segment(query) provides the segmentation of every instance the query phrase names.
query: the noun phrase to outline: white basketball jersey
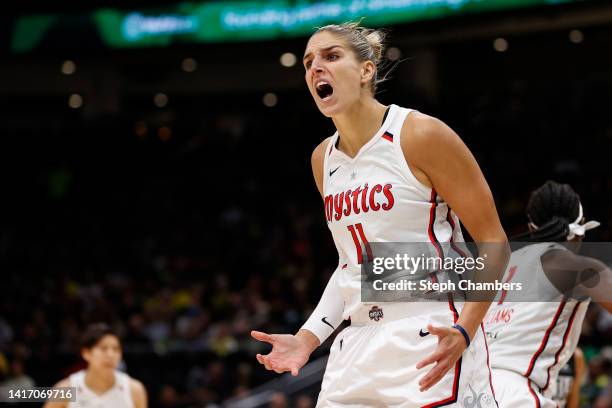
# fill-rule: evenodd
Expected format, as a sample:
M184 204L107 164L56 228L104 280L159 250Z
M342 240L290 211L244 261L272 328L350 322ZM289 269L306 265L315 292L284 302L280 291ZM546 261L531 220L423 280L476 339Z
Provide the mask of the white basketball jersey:
M400 137L403 124L410 110L391 104L383 124L373 137L351 158L336 148L339 135L335 133L327 147L325 155L323 187L326 219L339 253L342 266L337 280L345 302L343 317L347 319L361 307L368 307L361 303L360 290L361 286L360 265L368 249L368 242L430 242L435 245L463 240L458 218L434 190L420 183L412 173L405 159L400 143ZM448 314L450 305L432 301L429 305L432 311L441 310Z
M82 370L70 376L70 386L76 388L76 402L72 402L68 404L68 408L133 408L134 406L130 389L130 377L126 374L115 370L115 383L112 388L107 391L103 394L98 394L89 389L85 383L85 371Z
M552 299L556 301L538 302L506 302L501 299L492 304L485 319L485 328L489 342L492 369L499 368L514 371L530 379L535 386L539 387L542 394L549 397L553 395L557 384L556 379L559 371L572 356L578 342L582 325L589 302L564 299L562 294L551 284L544 272L541 261L541 256L551 249L564 249L556 244L545 243L526 246L512 253L503 281L523 282L523 290L531 291L528 299ZM531 284L527 288L526 282Z

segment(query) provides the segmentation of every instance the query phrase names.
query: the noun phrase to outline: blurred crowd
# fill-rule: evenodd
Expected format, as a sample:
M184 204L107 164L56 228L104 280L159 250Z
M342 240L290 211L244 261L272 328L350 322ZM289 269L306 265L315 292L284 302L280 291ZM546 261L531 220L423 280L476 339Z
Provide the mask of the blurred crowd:
M250 330L256 329L282 333L295 332L309 315L337 262L333 245L318 214L320 203L308 167L308 151L303 151L304 168L290 175L284 169L275 180L267 172L292 167L297 157L287 154L274 166L249 165L257 161L248 155L261 141L236 134L233 128L249 118L206 118L206 136L172 140L163 145L153 131L143 139L128 131L113 139L117 118L109 126L86 126L45 146L61 157L55 161L42 158L32 175L22 173L14 180L16 187L32 181L32 187L13 209L14 218L2 235L2 269L6 272L0 304L0 380L6 384L25 383L48 386L83 366L77 349L82 328L91 322L108 321L121 335L124 351L123 368L147 386L153 406L174 407L217 405L227 398L247 394L249 389L277 376L256 366L255 353L266 351L266 346L250 339ZM297 178L291 193L274 185L288 176ZM75 140L85 134L92 139L86 147ZM312 406L312 397L302 396L299 406ZM286 398L277 397L274 407L286 404ZM270 140L261 147L267 148L277 140Z
M4 187L11 214L0 234L0 264L4 275L0 300L0 382L4 385L48 386L83 366L77 348L82 328L92 322L107 321L121 334L124 350L123 368L147 385L152 407L203 407L220 405L227 398L249 394L249 390L277 376L257 365L254 355L268 349L248 336L252 328L275 333L294 333L310 314L337 262L333 243L324 221L322 205L310 173L310 151L333 129L317 112L305 92L280 93L278 107L232 107L235 100L248 96L227 95L169 108L154 121L133 112L86 120L78 116L66 116L63 126L48 128L44 137L30 129L0 141L7 180ZM417 88L400 88L391 80L382 100L416 108L444 119L462 136L477 158L492 188L504 227L510 235L525 230L524 207L530 190L551 178L571 183L581 195L587 217L600 220L603 226L591 235L592 240L612 241L612 214L608 202L612 186L607 159L612 143L612 126L608 123L605 96L612 86L608 77L574 82L484 79L473 69L469 78L460 65L467 51L460 48L444 54L441 62L453 61L453 71L441 74L442 82L457 85L451 91L444 88L434 101ZM586 318L580 343L589 364L582 388L583 407L612 407L612 318L593 304ZM317 394L284 395L281 390L273 395L270 407L313 407ZM325 346L316 355L325 355Z

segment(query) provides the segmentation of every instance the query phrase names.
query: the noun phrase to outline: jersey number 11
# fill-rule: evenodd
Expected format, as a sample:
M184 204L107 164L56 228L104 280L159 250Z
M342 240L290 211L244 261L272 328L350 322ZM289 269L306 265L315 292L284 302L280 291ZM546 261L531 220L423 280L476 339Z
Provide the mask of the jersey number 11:
M372 260L372 252L368 241L365 236L361 222L356 224L347 226L347 228L351 234L354 243L356 247L358 264L363 264L363 255L364 249L365 247L366 257L367 255L366 262Z

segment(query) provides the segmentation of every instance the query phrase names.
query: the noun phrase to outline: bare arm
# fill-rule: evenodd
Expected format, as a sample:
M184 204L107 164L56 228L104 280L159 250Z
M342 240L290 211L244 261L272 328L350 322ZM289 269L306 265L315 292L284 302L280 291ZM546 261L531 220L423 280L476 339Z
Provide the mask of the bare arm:
M67 408L68 404L67 402L51 402L47 401L43 406L43 408ZM59 388L70 387L70 379L66 378L54 385L55 388Z
M488 256L488 260L495 259L498 264L486 266L497 269L497 278L502 272L509 255L506 236L499 219L490 189L474 157L456 133L440 120L414 111L405 124L402 136L402 146L407 161L415 176L424 184L433 188L457 214L463 224L477 243L500 243L499 248L503 250L494 257ZM472 339L491 302L466 302L458 322L467 330ZM488 250L494 252L495 248L489 245Z
M318 190L323 199L323 171L325 154L326 154L329 143L333 137L330 136L320 143L314 150L311 157L311 162L312 170L315 182Z
M147 399L147 395L146 390L143 384L139 381L134 379L130 379L130 389L135 408L147 408L148 404Z
M411 170L417 179L427 186L434 189L456 213L479 247L479 256L484 257L486 252L486 276L476 276L477 280L492 281L500 276L504 269L510 253L506 235L501 226L490 189L474 157L456 133L440 120L414 111L409 115L403 128L401 142L404 155ZM465 348L464 338L456 329L450 331L444 330L433 333L441 337L455 337L446 341L452 352L441 347L429 358L420 363L417 368L436 362L438 363L423 380L422 386L424 390L435 384L452 366L460 356L463 350L457 353L462 341ZM483 302L465 302L457 323L464 327L471 339L473 339L488 309L494 293L489 293Z
M589 297L596 302L610 313L612 313L612 271L609 267L599 260L594 258L578 255L568 250L559 249L546 252L541 258L543 269L548 279L561 293L568 294L575 298L585 297Z

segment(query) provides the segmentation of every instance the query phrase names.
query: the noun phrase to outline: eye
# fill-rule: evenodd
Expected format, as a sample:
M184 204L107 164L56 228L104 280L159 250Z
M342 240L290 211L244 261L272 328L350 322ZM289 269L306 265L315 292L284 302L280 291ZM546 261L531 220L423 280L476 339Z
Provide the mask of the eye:
M311 67L312 63L312 62L313 61L309 60L305 62L304 65L306 69L309 69Z
M338 59L340 57L336 54L330 54L327 56L327 60L332 61L334 61Z

